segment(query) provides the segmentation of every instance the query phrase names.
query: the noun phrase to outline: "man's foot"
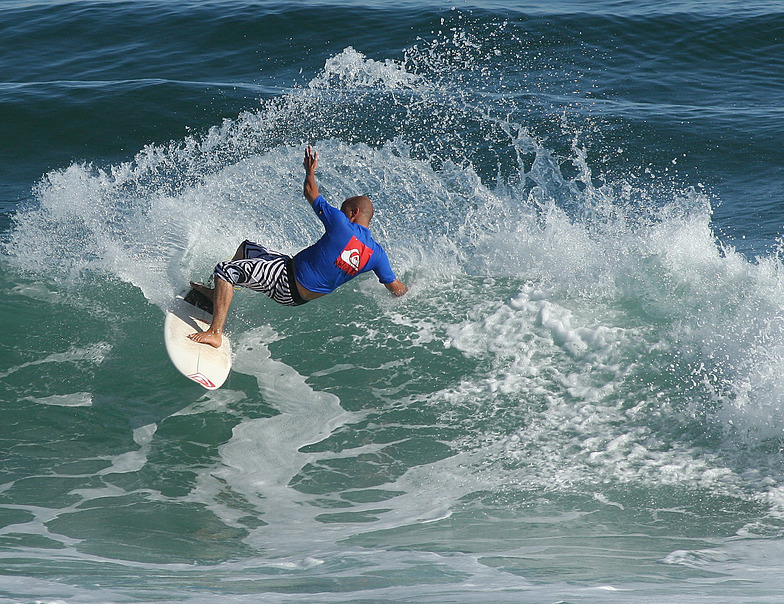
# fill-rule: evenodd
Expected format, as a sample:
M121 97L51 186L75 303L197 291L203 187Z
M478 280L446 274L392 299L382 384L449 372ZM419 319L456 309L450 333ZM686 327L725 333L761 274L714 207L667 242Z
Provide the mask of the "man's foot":
M203 294L211 300L214 300L214 292L215 290L203 284L195 282L190 282L190 287L195 290Z
M217 348L221 347L222 341L222 337L220 333L216 333L209 330L195 333L186 336L191 340L198 343L207 344Z

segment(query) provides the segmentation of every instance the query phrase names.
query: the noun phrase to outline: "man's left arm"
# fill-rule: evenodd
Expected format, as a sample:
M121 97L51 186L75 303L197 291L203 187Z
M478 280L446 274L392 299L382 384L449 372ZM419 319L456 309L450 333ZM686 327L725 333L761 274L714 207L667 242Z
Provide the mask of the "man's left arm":
M407 293L408 289L402 282L397 279L396 278L393 282L384 284L387 289L393 294L398 297L402 296Z
M382 284L393 294L398 297L403 296L409 289L397 278L392 270L388 257L385 250L380 246L372 256L374 264L374 271Z

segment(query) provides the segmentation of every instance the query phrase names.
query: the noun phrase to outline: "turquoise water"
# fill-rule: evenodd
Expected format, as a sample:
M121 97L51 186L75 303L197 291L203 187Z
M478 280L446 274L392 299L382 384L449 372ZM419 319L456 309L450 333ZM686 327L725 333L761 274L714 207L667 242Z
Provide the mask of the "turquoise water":
M0 281L7 311L0 317L0 451L0 602L777 602L781 596L784 511L782 376L784 349L780 135L784 18L777 4L598 2L453 4L362 2L302 6L278 2L41 2L7 2L0 19L0 230ZM234 345L234 370L222 389L210 393L180 376L167 359L162 337L163 310L188 279L203 279L247 237L293 254L319 236L321 228L301 195L303 149L311 143L320 151L319 186L329 201L367 192L377 203L373 229L410 293L395 300L369 276L305 307L288 309L250 292L238 291L227 328Z

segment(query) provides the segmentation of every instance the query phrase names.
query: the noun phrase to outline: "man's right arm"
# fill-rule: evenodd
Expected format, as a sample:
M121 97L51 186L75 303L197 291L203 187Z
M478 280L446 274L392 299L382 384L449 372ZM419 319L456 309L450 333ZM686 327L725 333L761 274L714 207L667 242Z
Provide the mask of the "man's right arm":
M303 189L303 193L308 202L312 205L319 195L319 191L315 179L315 171L318 165L318 153L309 146L305 149L305 156L303 164L305 169L306 174Z

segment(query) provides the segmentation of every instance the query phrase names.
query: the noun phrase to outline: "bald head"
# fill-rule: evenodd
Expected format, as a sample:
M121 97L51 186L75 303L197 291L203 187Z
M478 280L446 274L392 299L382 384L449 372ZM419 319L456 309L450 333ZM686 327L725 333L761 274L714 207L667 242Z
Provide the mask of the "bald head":
M372 202L367 196L357 196L346 199L341 206L341 211L348 217L350 221L360 224L367 227L374 214L374 207Z

